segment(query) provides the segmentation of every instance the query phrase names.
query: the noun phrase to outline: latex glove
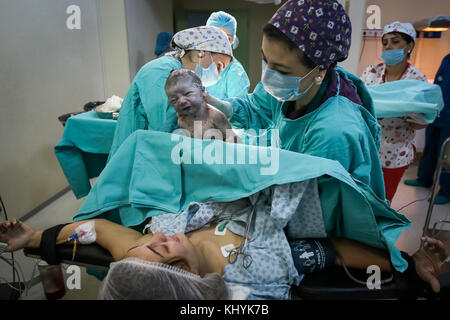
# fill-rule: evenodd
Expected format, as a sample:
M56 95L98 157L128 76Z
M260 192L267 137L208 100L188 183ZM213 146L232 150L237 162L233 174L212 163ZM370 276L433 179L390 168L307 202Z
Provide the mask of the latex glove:
M410 124L413 129L418 130L425 128L428 126L428 123L423 116L419 113L408 113L406 119L406 121Z
M231 103L217 98L213 96L206 92L206 96L205 99L206 103L207 103L211 105L225 114L225 116L230 120L233 115L234 111L232 106Z

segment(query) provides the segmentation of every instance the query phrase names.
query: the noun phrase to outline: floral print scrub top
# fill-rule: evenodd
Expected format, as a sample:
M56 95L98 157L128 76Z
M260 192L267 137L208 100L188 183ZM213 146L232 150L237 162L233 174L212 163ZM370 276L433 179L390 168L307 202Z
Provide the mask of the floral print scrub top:
M377 120L381 126L382 134L381 145L379 151L380 160L383 168L398 168L406 166L410 164L414 158L415 140L415 131L403 116L398 118L385 118ZM366 86L382 84L386 82L386 66L383 62L377 65L372 65L365 69L361 78L364 82ZM426 76L415 67L408 63L408 64L400 80L416 80L427 81Z

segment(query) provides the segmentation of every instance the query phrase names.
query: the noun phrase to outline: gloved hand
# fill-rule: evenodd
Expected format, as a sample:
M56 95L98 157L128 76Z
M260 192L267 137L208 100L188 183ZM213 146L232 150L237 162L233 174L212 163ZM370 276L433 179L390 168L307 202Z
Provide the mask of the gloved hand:
M428 126L428 123L423 116L419 113L408 113L406 118L405 118L408 123L410 124L413 129L418 130L425 128Z
M205 99L206 103L210 104L211 105L217 109L223 112L228 119L231 119L232 116L234 111L232 106L231 103L226 101L222 100L210 95L206 91L206 95Z

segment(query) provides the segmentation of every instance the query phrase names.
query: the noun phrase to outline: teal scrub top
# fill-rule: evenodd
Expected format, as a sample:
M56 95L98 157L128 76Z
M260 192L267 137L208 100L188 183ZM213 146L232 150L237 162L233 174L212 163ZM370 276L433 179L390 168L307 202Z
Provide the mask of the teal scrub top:
M165 83L171 71L175 69L181 69L183 67L180 61L170 56L163 56L163 57L153 60L144 65L139 71L131 84L123 101L109 156L111 158L126 138L135 131L139 129L150 130L157 130L166 122L167 118L177 114L169 102L165 90Z
M234 111L231 121L234 126L243 128L244 130L255 129L279 130L279 146L283 149L338 161L354 178L370 187L380 199L385 199L385 192L382 171L378 154L380 142L380 128L375 117L373 102L364 84L360 79L337 66L333 72L337 72L338 86L337 94L316 107L310 112L295 120L289 119L284 115L289 103L279 101L272 97L263 87L260 82L252 93L245 99L228 99L232 104ZM344 97L339 95L339 81L341 77L351 81L363 103L363 106L357 104ZM321 97L316 96L314 100L319 101ZM324 88L320 88L319 93L324 92ZM325 81L321 86L326 86Z
M230 98L235 97L244 97L247 95L250 88L250 82L246 72L244 68L239 61L235 57L224 70L220 73L220 77L219 81L215 84L206 88L206 91L211 95L220 99Z

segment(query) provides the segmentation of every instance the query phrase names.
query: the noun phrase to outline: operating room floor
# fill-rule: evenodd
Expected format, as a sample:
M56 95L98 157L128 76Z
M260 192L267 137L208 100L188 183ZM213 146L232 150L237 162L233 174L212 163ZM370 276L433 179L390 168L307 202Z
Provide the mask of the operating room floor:
M81 205L83 200L76 200L73 194L69 192L26 221L32 228L41 229L57 224L71 221L74 215L78 210ZM412 222L411 228L403 232L397 243L398 248L411 254L415 252L419 246L428 206L428 201L419 201L399 211L403 214ZM66 290L66 294L63 299L72 300L96 299L101 282L94 277L86 273L85 268L81 267L81 284L80 289ZM406 205L416 200L425 198L430 193L430 189L409 187L401 183L393 201L392 207L397 210ZM24 275L27 280L31 278L32 272L37 260L25 257L22 252L16 252L15 257L22 269ZM438 220L450 220L450 204L434 206L431 224ZM30 289L27 295L23 294L23 299L45 299L42 287L39 283ZM11 268L6 266L5 262L0 262L0 277L11 279ZM417 166L413 165L406 172L402 180L416 178ZM67 269L67 264L62 266ZM62 272L67 276L66 272Z

